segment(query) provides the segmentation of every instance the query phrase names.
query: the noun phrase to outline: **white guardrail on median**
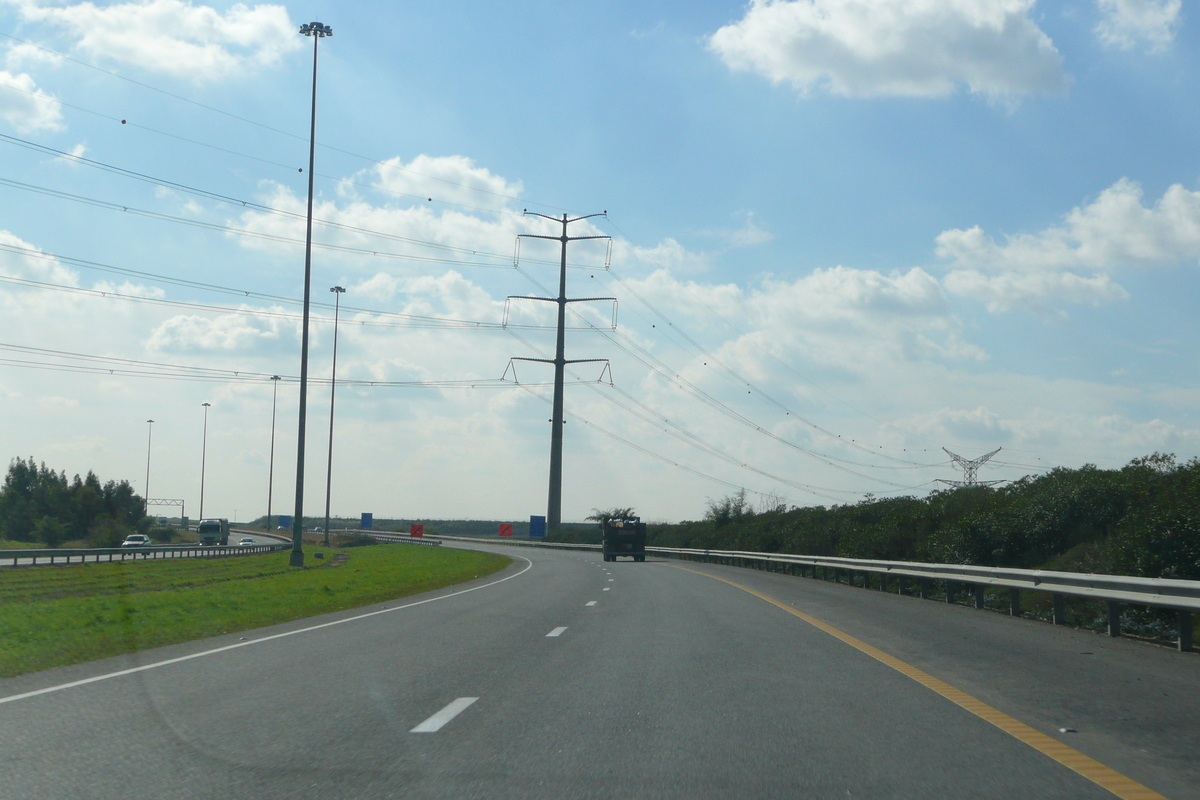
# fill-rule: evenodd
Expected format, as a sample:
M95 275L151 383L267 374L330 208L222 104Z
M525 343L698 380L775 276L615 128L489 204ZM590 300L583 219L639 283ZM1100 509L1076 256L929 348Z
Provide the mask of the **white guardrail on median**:
M882 592L894 584L897 593L912 594L913 588L922 599L930 598L937 583L941 582L947 602L955 602L959 590L971 592L976 608L984 608L984 592L987 587L1009 588L1009 614L1021 616L1020 591L1048 592L1053 598L1052 623L1064 624L1064 596L1106 601L1108 608L1108 634L1119 637L1122 605L1131 604L1171 609L1178 612L1178 650L1192 650L1192 612L1200 610L1200 581L931 563L684 548L646 547L647 554L788 573L857 585L860 578L864 589L875 583ZM599 550L601 545L560 543L475 537L437 536L444 540L579 550Z

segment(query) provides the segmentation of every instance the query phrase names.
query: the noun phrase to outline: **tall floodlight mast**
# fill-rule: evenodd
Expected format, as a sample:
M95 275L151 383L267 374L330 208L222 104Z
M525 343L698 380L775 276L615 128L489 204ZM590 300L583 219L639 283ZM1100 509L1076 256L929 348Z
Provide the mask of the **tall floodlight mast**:
M999 448L974 460L967 459L956 454L943 447L943 449L964 472L964 480L958 481L939 479L937 481L957 488L990 486L1005 482L1003 480L979 481L977 475L979 467L989 460L1003 448Z
M289 562L291 566L303 566L304 558L302 549L306 414L310 304L311 263L315 148L316 94L317 82L317 45L320 38L333 35L331 28L318 22L303 24L299 30L301 34L314 37L314 46L308 184L307 223L306 236L303 303L299 408L295 510L293 521L293 544Z
M514 296L514 299L526 299L558 303L555 359L514 358L513 360L533 361L553 364L555 368L549 484L547 514L547 533L551 534L559 530L561 522L564 370L567 364L608 361L603 359L566 360L565 355L565 312L567 303L601 300L615 300L615 298L566 298L567 244L572 241L603 239L612 239L607 236L585 236L571 237L567 235L568 224L596 217L606 216L606 212L571 218L565 212L560 219L524 210L524 215L540 217L561 224L562 232L560 236L549 236L522 234L518 237L559 241L561 246L559 293L557 298Z

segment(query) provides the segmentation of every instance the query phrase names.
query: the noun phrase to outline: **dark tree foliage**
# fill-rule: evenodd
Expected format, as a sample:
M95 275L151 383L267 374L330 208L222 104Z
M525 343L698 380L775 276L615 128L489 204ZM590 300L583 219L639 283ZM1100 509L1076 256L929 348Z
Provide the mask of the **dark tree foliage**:
M17 541L39 541L49 547L55 547L67 540L86 539L95 546L117 546L127 534L149 527L143 499L135 495L128 481L102 483L91 470L83 480L77 475L69 482L64 471L57 473L31 458L27 461L17 458L11 462L4 483L0 488L0 537Z
M1200 459L1178 466L1173 456L1155 453L1115 470L1102 470L1090 464L1078 469L1057 468L1039 476L1030 476L1002 487L974 487L935 492L925 498L907 497L871 500L849 505L753 511L740 492L710 504L703 521L649 526L649 545L773 552L1116 573L1152 577L1200 579Z

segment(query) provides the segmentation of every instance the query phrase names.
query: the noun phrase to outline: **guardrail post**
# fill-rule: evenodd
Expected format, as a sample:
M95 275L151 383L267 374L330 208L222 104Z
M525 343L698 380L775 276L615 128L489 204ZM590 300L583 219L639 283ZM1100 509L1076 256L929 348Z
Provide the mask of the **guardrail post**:
M1121 636L1120 626L1121 604L1115 601L1108 601L1108 635L1115 638Z
M1021 616L1022 612L1020 598L1020 590L1016 588L1010 588L1010 616Z
M897 578L897 590L899 595L904 595L908 594L906 583L906 577L900 574Z
M1052 595L1053 604L1052 615L1052 624L1057 625L1061 625L1065 624L1065 619L1064 596L1058 592Z
M956 595L956 588L950 580L945 581L946 601L949 605L955 603Z
M985 609L985 587L981 584L976 584L974 587L974 605L976 609Z
M879 590L882 592L887 592L888 577L886 573L880 573L879 576L880 582L880 586Z
M930 592L930 586L928 578L919 578L919 595L920 599L928 599Z
M1188 652L1192 650L1192 635L1193 629L1192 612L1185 610L1180 610L1178 613L1178 650L1181 652Z

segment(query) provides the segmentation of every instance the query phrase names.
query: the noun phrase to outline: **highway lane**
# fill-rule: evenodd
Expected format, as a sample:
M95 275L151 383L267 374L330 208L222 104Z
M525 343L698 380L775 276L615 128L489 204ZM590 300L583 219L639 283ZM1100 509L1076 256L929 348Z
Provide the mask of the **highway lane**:
M285 543L279 536L269 536L259 532L234 529L231 533L229 541L230 546L237 546L242 538L252 538L255 545L273 545ZM17 558L14 562L12 558L0 561L0 566L37 566L50 565L46 559L39 559L35 565L31 558ZM69 563L110 563L109 555L85 555L71 558ZM179 558L206 557L211 554L199 552L177 552L168 557ZM180 545L152 545L147 549L138 548L133 551L140 554L150 553L162 547L176 547ZM138 561L157 559L140 557L135 559L129 558L125 559L129 564ZM55 564L68 563L60 559ZM118 556L111 560L121 561Z
M591 553L499 548L519 561L505 573L481 581L470 593L437 592L431 602L405 607L413 598L389 604L386 612L353 620L362 610L1 681L0 698L231 644L240 647L148 670L0 704L0 798L202 797L920 797L929 796L1102 798L1113 795L892 669L745 591L669 563L604 562ZM733 568L701 567L825 614L842 605L847 629L881 617L878 605L863 614L856 604L918 604L912 600ZM922 668L959 677L962 666L934 648ZM1140 777L1189 789L1189 774L1159 767ZM350 618L348 622L305 632L313 623ZM962 611L926 604L935 616ZM253 644L268 635L302 632Z

